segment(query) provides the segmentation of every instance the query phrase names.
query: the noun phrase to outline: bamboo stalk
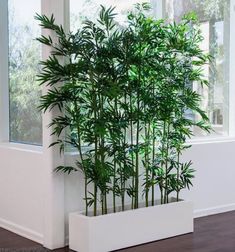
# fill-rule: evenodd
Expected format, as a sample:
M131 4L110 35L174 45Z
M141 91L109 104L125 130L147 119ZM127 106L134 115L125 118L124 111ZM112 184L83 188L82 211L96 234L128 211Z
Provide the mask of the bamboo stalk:
M107 193L105 192L104 200L105 214L109 213L108 212L107 201Z
M137 94L137 122L136 141L136 167L135 186L136 195L135 200L135 208L138 208L139 204L139 143L140 125L140 94L141 78L141 74L142 70L141 67L141 63L139 63L138 68L138 75ZM138 47L139 52L139 56L141 59L142 46L140 38L139 40L139 49Z
M121 191L121 203L122 211L124 211L124 200L123 193L124 195L123 189L124 191L123 185L124 181L123 183L123 172L121 166L120 167L121 172L120 177Z
M113 194L113 204L114 212L116 212L116 191L115 193L116 183L117 167L116 154L114 154L114 176L113 180L114 178L113 185L114 183ZM117 118L118 116L118 104L117 97L115 97L114 104L115 114ZM115 153L117 149L116 148L116 142L115 144L115 148L114 146L115 150L114 149Z
M114 169L113 184L113 211L115 214L116 210L116 191L115 193L116 187L116 158L114 154Z
M166 148L166 155L165 160L166 158L165 165L165 190L164 199L164 203L168 203L168 163L169 147L169 136L170 124L168 121L167 126L167 131L165 132L166 134L166 139L167 143Z
M152 166L154 167L155 151L155 129L153 125L153 131L152 146L153 149L152 150ZM154 171L152 170L152 178L151 176L152 182L152 196L151 194L152 198L152 206L154 206L154 197L155 199L154 190L154 183L153 185L154 177ZM151 168L153 169L155 168Z
M177 157L177 203L179 200L179 168L180 170L179 166L180 154L178 150Z
M130 123L130 127L131 143L131 149L132 147L131 154L131 162L133 171L135 170L134 161L133 144L134 146L133 131L133 122L132 118L133 114L132 99L132 95L130 93L130 115L131 113L130 117L131 117ZM132 204L131 202L132 209L134 209L135 199L135 195L132 195ZM133 191L135 187L135 178L136 177L132 176L132 187Z
M94 187L94 216L98 215L97 214L97 185L95 180ZM96 131L95 134L95 169L97 169L96 165L98 164L98 139ZM94 98L93 103L94 101L94 112L95 124L97 121L97 112L96 95L97 95L96 92L95 87L93 91Z
M98 215L97 214L97 186L95 182L94 184L94 216Z
M166 157L164 157L165 155L165 149L166 133L166 121L164 121L163 124L163 134L162 132L163 137L162 142L163 140L162 147L162 168L165 165L166 168ZM166 187L166 183L167 177L165 173L164 184L164 194L161 190L161 204L162 202L165 203ZM165 172L166 174L166 169ZM163 191L163 188L162 189Z
M147 166L148 158L148 151L147 147L148 149L148 144L146 142L148 142L148 131L146 123L145 122L145 152L144 156L145 160L145 204L147 208L148 206L148 202L149 202L148 198L149 190L148 186L149 182L148 175L149 177L148 164Z
M126 172L125 174L126 170L126 152L125 148L126 140L127 139L126 137L127 133L126 128L126 125L124 129L123 142L123 147L122 149L124 158L123 167L123 182L122 191L123 189L122 196L122 209L124 212L125 208L125 201L126 185ZM127 97L126 90L124 96L124 102L126 106L127 104Z
M84 189L85 199L85 211L86 217L88 214L88 202L87 197L88 199L87 184L88 184L87 181L87 173L86 168L84 164L84 162L82 150L81 143L80 128L80 124L78 120L76 120L77 118L78 117L74 118L76 122L77 129L78 143L78 149L81 160L81 161L83 167L85 183ZM77 101L74 102L75 111L79 111L77 112L80 113L80 110L78 106L77 105ZM74 84L74 81L73 82Z
M135 183L135 194L136 192L135 199L135 208L138 208L138 204L139 200L138 201L139 187L139 138L140 124L139 117L137 120L137 124L136 141L136 165L135 163L136 168ZM138 94L137 103L137 110L139 111L140 106L139 103L139 96Z

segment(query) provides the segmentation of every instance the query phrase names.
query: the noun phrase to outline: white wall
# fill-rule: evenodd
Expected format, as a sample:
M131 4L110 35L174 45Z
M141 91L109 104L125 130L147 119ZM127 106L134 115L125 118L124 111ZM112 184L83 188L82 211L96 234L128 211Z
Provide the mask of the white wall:
M33 147L31 151L27 150L26 146L15 144L0 144L0 226L12 231L41 243L43 242L43 220L44 216L43 197L44 192L43 189L43 170L42 155L39 147Z
M191 149L184 154L184 159L193 161L196 172L194 182L194 186L191 191L183 193L184 198L192 200L194 201L195 216L203 216L209 214L217 213L231 210L235 210L235 185L234 181L235 175L235 141L225 141L223 142L199 143L193 145Z

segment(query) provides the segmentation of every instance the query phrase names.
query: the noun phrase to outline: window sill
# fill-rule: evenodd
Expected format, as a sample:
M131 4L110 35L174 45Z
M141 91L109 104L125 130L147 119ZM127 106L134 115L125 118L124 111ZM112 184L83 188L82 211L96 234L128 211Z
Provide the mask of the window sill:
M211 136L213 137L200 137L193 139L188 140L187 143L188 144L192 145L201 144L219 143L230 142L235 142L235 136L213 136L215 137Z
M38 146L26 144L19 143L5 142L1 142L0 145L0 149L2 148L7 149L21 151L29 152L34 153L42 154L42 146Z

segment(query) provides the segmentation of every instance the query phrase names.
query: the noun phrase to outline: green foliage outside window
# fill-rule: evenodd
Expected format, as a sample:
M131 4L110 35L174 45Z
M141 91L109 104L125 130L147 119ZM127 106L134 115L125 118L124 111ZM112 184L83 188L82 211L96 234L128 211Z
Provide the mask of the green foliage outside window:
M41 95L41 88L36 84L36 76L40 71L40 67L37 60L41 58L41 49L39 44L35 41L34 37L38 34L35 30L32 24L27 24L20 20L19 11L14 9L14 5L9 3L9 78L9 94L10 102L9 106L10 118L10 141L17 142L34 144L38 145L42 144L42 124L41 113L38 109L39 102L39 98Z

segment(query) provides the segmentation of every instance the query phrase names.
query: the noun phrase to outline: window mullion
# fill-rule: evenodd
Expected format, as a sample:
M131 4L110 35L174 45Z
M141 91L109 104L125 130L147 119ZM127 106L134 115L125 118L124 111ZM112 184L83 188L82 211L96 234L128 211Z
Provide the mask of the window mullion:
M52 129L47 127L49 123L51 123L52 119L61 113L55 108L43 114L42 116L43 120L43 157L45 161L44 164L45 173L44 186L47 197L45 197L44 228L44 240L43 244L46 248L53 249L59 248L65 246L65 229L64 222L65 224L64 193L64 179L63 175L58 176L54 175L54 168L60 165L64 165L64 156L59 154L58 150L55 146L48 148L49 145L55 140L51 133L52 133ZM56 24L61 24L64 28L66 32L68 32L69 22L69 0L42 0L42 14L43 14L49 17L53 14L54 15ZM42 59L45 60L51 55L51 48L47 46L42 46ZM53 38L55 34L49 30L43 29L42 33L45 37L49 35ZM43 87L43 94L47 93L49 87Z
M234 58L235 52L235 40L234 25L233 25L235 22L235 0L230 0L230 52L229 56L230 60L229 79L229 93L228 97L229 101L229 135L231 136L235 136L235 94L235 56Z
M0 3L0 49L1 47L0 54L0 142L8 142L9 140L9 102L8 73L8 13L8 1L6 0L1 0Z

